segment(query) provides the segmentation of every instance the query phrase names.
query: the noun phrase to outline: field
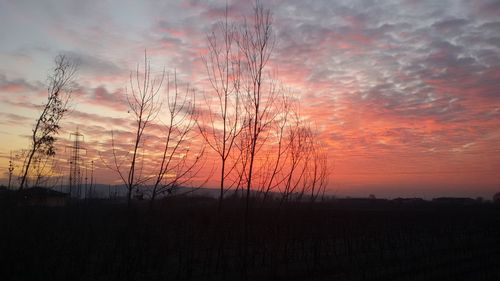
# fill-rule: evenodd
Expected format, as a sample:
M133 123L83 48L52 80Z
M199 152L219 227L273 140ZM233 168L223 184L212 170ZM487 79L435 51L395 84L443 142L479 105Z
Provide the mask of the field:
M215 200L204 198L179 198L160 202L151 210L147 204L138 203L129 208L122 204L103 201L78 201L66 207L17 207L4 205L0 206L0 280L419 280L500 280L500 208L491 204L481 204L466 206L429 203L414 205L397 204L390 202L362 206L332 202L316 203L293 203L281 206L273 202L263 205L252 202L247 225L244 218L244 202L236 199L226 201L219 212Z

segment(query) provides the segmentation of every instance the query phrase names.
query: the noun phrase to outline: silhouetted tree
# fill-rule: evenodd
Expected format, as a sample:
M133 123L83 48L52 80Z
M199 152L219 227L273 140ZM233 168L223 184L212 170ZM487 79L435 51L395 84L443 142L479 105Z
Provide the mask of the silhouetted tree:
M239 50L236 41L238 33L236 27L232 24L228 23L228 9L226 5L225 21L218 22L214 30L207 36L208 54L203 58L211 87L210 93L214 93L215 100L206 96L204 101L208 112L201 115L198 124L201 134L210 147L218 155L220 166L220 175L219 180L220 184L219 207L220 208L226 187L228 190L235 182L226 185L226 181L234 169L237 162L241 154L233 155L237 139L243 127L240 90L241 67ZM235 159L229 164L231 155Z
M23 166L19 189L21 190L26 186L30 171L36 159L40 162L45 156L52 157L56 154L55 144L56 138L60 128L59 123L66 113L68 109L68 102L71 97L72 88L77 68L77 64L64 55L58 55L55 59L55 65L53 71L48 77L48 98L32 130L30 147L26 155Z
M274 47L274 38L272 30L272 15L270 10L264 8L260 2L256 2L254 8L253 16L250 21L245 21L239 32L238 40L237 40L242 59L242 90L244 94L245 124L248 126L244 135L248 140L242 142L245 147L241 150L248 155L242 159L246 160L245 167L246 209L248 210L249 200L255 169L256 156L262 141L267 140L261 136L268 128L273 121L277 114L273 107L277 94L276 84L266 71L266 67Z
M244 121L238 148L241 153L241 169L239 169L239 182L246 191L244 219L243 260L243 276L247 279L247 263L248 255L250 197L258 164L256 163L257 155L266 142L270 127L278 113L274 107L278 92L275 81L270 75L267 66L274 47L274 38L272 30L272 15L269 9L265 9L260 2L256 0L251 18L246 20L238 31L237 43L241 60L241 80L240 84L242 104L244 111Z
M322 143L316 138L313 139L312 156L312 167L310 171L311 175L310 198L311 202L315 202L320 195L320 193L323 198L328 182L329 172L328 161L328 157Z
M312 149L312 132L310 128L302 124L302 122L297 114L294 119L294 123L291 127L288 133L288 140L289 144L288 155L287 172L285 175L284 185L282 189L282 195L281 204L289 199L291 194L298 192L299 198L305 192L307 183L306 177L308 166L312 157L311 153ZM302 184L302 191L299 190Z
M194 92L187 84L185 92L181 93L178 88L177 81L177 76L174 72L173 85L173 92L171 92L171 81L167 75L166 103L167 111L165 124L162 121L165 131L165 135L161 136L164 146L157 169L151 193L151 205L157 196L167 193L172 193L173 189L177 187L185 184L198 174L203 165L202 157L205 147L198 142L194 143L193 138L195 137L193 129L195 125L194 110L195 103L194 98ZM196 151L191 151L196 147Z
M117 173L127 188L127 204L130 205L132 194L134 188L138 189L140 185L150 178L142 178L136 173L142 170L138 168L138 160L142 154L140 150L143 140L145 130L158 115L162 106L160 92L165 75L165 70L159 76L151 77L151 70L150 61L145 50L144 57L144 68L141 74L138 64L135 72L130 72L130 91L126 95L129 111L135 122L135 131L131 155L127 161L119 160L116 150L114 136L112 131L112 142L113 164L111 165L104 161L105 165ZM122 171L122 165L126 165L126 171Z
M296 108L291 98L284 94L281 97L279 104L276 109L280 112L272 126L273 136L275 144L271 149L272 150L267 156L266 166L262 180L260 185L263 196L262 202L265 202L270 192L279 187L286 178L282 176L286 168L290 146L291 144L286 136L290 129L291 121L294 116Z

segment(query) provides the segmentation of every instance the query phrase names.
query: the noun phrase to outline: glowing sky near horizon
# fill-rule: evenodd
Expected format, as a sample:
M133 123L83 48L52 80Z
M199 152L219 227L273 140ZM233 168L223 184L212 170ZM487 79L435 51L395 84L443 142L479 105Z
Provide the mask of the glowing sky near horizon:
M475 1L411 1L328 1L275 0L262 2L273 11L276 42L271 64L279 79L300 96L301 112L315 123L328 150L331 176L328 189L332 194L358 196L372 194L391 197L402 196L431 197L437 195L470 196L490 196L500 189L500 1L481 0ZM123 96L130 72L141 61L144 49L149 50L155 71L176 69L180 78L201 91L207 76L200 58L206 47L206 34L217 20L222 19L226 1L28 1L0 0L0 172L1 184L6 182L9 151L25 148L28 144L27 138L37 113L36 108L45 96L45 78L56 54L63 53L79 60L78 90L74 93L71 113L65 119L60 137L65 140L76 127L85 135L89 158L97 159L95 150L108 141L110 129L124 129L130 122ZM228 1L232 20L241 21L243 16L252 14L249 1ZM109 172L102 171L95 174L98 182L111 182Z

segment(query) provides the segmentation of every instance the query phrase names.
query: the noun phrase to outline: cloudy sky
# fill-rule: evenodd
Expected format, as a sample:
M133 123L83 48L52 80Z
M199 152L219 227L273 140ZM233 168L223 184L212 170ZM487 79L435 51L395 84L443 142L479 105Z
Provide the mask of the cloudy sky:
M272 0L264 4L273 11L276 42L271 65L281 81L300 96L301 112L315 123L328 150L330 167L329 192L338 195L418 196L427 197L442 195L490 197L495 191L500 191L500 34L500 1L488 0L466 1L413 1L332 1ZM64 123L60 138L65 139L78 127L85 137L89 158L98 159L96 151L109 140L110 130L126 127L130 120L124 100L124 91L130 74L147 49L155 70L177 70L180 80L188 81L201 92L207 77L201 58L206 50L206 35L217 21L223 18L226 1L78 1L0 0L0 176L5 184L9 154L27 147L29 134L46 92L46 77L56 55L62 53L77 59L81 63L71 111ZM252 5L246 1L229 1L230 19L240 21L251 14ZM97 181L113 182L108 175L97 173Z

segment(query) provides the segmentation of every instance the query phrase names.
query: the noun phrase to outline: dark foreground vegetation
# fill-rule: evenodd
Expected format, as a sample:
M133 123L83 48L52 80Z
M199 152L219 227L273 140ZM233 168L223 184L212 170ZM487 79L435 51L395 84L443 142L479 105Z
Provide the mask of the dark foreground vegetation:
M500 208L491 204L483 204L464 206L430 203L411 205L388 203L360 206L330 203L295 203L279 207L272 202L265 206L254 204L249 216L248 235L245 235L244 204L237 199L225 201L222 210L218 211L217 202L203 198L175 198L159 203L153 211L146 205L137 204L128 210L125 205L99 201L74 203L66 207L16 207L3 204L0 208L0 256L1 280L285 280L500 280Z

